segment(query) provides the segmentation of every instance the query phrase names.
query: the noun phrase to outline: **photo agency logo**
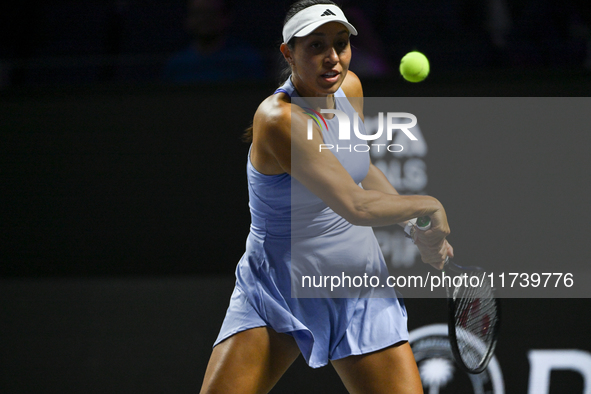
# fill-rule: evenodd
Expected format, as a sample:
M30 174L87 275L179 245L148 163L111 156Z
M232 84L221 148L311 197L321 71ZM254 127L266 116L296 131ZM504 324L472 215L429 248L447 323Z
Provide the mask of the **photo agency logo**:
M307 139L311 141L315 124L321 132L323 140L316 149L320 152L327 151L337 154L343 153L368 152L372 163L381 171L400 194L427 194L428 179L426 159L428 151L427 142L422 133L419 121L412 111L388 111L402 106L409 108L408 103L395 98L373 97L364 97L363 102L364 113L363 122L352 108L354 100L347 102L348 98L336 98L337 109L319 109L323 103L310 98L299 101L294 100L308 117L307 124ZM406 268L410 269L421 262L418 250L405 236L404 231L398 226L373 228L388 266L391 269ZM328 120L328 114L335 116Z
M411 141L416 141L419 139L409 130L417 125L417 120L416 116L410 113L402 112L387 112L385 116L383 112L378 113L378 128L374 134L367 134L360 131L360 121L358 113L354 112L352 123L347 113L336 109L320 109L320 113L312 108L304 107L304 113L312 118L307 120L307 140L313 140L313 128L314 122L322 130L328 130L328 126L323 114L333 114L336 118L338 122L338 143L323 143L319 144L319 152L326 150L338 151L343 150L359 152L368 152L374 149L377 151L384 150L393 153L398 153L404 151L404 146L399 143L392 143L394 132L398 130L402 131L407 138ZM371 143L366 141L376 141L384 135L384 128L386 131L386 138L389 144ZM351 128L358 140L367 142L352 144L350 143L352 139Z

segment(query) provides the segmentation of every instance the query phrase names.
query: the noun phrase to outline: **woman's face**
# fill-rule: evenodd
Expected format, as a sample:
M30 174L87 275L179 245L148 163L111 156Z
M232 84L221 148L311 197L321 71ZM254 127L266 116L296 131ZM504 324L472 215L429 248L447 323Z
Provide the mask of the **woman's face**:
M337 22L330 22L319 27L308 36L296 38L294 50L290 51L292 59L293 81L301 96L306 97L326 96L335 93L341 85L347 73L351 58L351 49L349 39L349 32L345 26Z

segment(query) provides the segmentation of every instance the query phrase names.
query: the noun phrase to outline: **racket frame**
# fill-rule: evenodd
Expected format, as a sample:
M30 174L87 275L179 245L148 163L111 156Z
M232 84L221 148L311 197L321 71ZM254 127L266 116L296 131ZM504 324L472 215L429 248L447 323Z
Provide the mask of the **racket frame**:
M457 303L450 288L446 288L448 309L448 334L450 341L451 349L455 360L459 367L465 372L472 374L480 374L487 368L496 348L501 320L501 304L498 298L495 297L491 298L495 305L497 317L492 327L492 338L489 345L486 346L486 353L477 368L471 368L466 365L461 355L456 332L456 317L455 315ZM456 264L447 258L446 262L442 271L448 269L456 273L462 274L466 274L470 272L483 272L483 268L472 266L463 267ZM451 288L455 288L453 285Z
M487 368L496 348L501 320L501 305L498 298L494 297L492 299L496 308L497 318L492 327L492 337L490 345L486 346L486 353L477 368L471 368L466 365L461 355L456 332L456 317L455 315L457 303L453 296L453 292L449 291L453 287L455 291L455 286L446 287L448 310L448 334L453 355L456 362L462 371L472 374L477 374L481 373ZM471 272L483 272L482 268L474 266L460 266L454 263L448 256L445 262L442 270L445 274L446 268L456 273L465 274ZM415 219L417 220L411 224L418 229L422 231L428 230L431 226L431 222L430 217L426 216Z

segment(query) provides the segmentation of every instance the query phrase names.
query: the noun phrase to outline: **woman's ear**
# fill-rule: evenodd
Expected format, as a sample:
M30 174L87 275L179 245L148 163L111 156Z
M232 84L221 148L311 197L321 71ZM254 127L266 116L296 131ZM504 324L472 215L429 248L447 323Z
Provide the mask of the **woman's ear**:
M293 60L292 53L287 44L286 43L282 43L280 47L280 51L282 52L283 56L288 63L289 65L293 65Z

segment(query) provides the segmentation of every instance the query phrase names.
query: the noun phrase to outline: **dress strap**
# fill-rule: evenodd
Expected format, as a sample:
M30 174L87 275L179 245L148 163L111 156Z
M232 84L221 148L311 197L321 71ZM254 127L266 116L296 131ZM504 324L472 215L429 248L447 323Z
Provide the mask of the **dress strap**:
M288 77L284 84L275 90L274 94L280 93L284 93L288 95L290 97L299 97L293 84L291 80L291 76L289 77Z

